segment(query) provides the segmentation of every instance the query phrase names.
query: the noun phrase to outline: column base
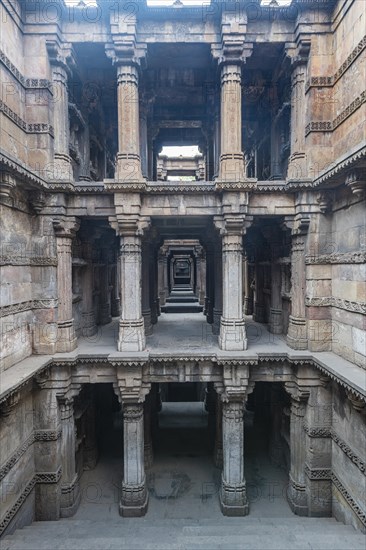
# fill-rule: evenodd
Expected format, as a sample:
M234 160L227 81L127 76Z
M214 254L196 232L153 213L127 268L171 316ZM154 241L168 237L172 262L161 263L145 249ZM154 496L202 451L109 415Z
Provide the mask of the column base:
M242 351L247 349L247 343L245 323L245 319L226 319L221 317L220 325L219 344L220 349L228 351Z
M103 325L109 324L112 320L110 304L107 304L101 308L100 313L100 324Z
M305 318L299 318L291 316L290 315L289 322L287 338L287 345L293 349L299 350L303 350L307 349L308 345L307 332L307 324Z
M97 326L96 325L94 312L90 312L84 313L82 315L82 326L81 333L83 337L87 337L96 334L97 330Z
M255 303L254 307L253 318L254 321L260 323L265 323L265 309L263 305Z
M118 351L144 351L146 343L144 328L144 322L143 318L135 320L124 320L120 319L119 324L119 330Z
M201 290L199 290L198 294L199 304L203 306L204 306L205 302L205 292Z
M72 166L71 159L68 154L55 153L54 155L53 172L50 179L52 178L57 181L62 182L72 182L73 184L74 179Z
M294 514L301 516L308 516L308 508L307 499L306 486L302 484L298 483L292 479L291 474L289 477L289 482L287 494L287 497L289 505Z
M270 310L269 331L274 334L282 334L283 327L282 322L282 309L278 309L270 308Z
M140 155L133 153L117 153L117 168L116 172L118 181L124 183L130 183L141 182L142 185L146 180L142 177Z
M119 506L119 512L121 516L126 517L141 517L145 515L147 511L148 505L148 494L145 483L138 485L129 485L122 483L122 495L121 500Z
M252 315L253 313L253 299L245 297L244 300L244 314L247 315Z
M163 292L160 292L159 297L159 303L160 307L165 305L166 303L166 296L165 291L161 291Z
M153 464L153 448L151 443L149 444L144 446L144 465L145 469L151 468Z
M142 314L144 321L144 327L145 335L151 335L153 332L153 327L151 317L151 310L145 310L147 311L143 311Z
M220 494L220 505L223 515L228 516L232 516L236 517L241 516L245 516L249 514L249 505L247 501L246 491L246 487L245 482L240 484L235 485L231 485L227 483L222 479Z
M72 319L67 321L59 322L57 326L57 339L56 348L57 352L69 352L74 350L77 346L77 339L75 333L74 324L74 320Z
M65 518L73 516L76 512L79 506L81 498L81 495L78 477L77 478L77 474L74 479L70 484L66 485L61 485L61 500L60 517Z
M220 322L222 314L222 311L214 308L213 311L213 319L212 330L213 334L218 335L220 332Z
M296 152L291 155L289 160L287 176L287 180L301 180L307 178L306 169L306 160L305 153L301 152Z
M222 446L217 445L217 443L215 443L214 456L214 463L217 468L221 468L222 470L223 464L223 450Z
M236 153L225 153L221 154L220 159L219 182L230 182L245 181L245 166L244 155L241 151Z
M121 313L121 308L120 299L113 299L111 303L111 313L112 317L119 317Z

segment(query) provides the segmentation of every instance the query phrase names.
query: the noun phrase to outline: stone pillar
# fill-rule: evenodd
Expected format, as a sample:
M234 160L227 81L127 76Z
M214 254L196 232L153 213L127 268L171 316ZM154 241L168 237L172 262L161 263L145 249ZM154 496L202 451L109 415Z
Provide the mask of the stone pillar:
M228 516L244 516L248 514L249 510L246 493L246 485L244 475L244 422L243 418L244 404L242 400L232 401L222 402L222 421L223 443L223 464L222 481L220 495L220 501L222 513Z
M213 314L214 310L214 251L213 242L208 242L206 250L206 278L205 285L206 283L205 300L205 311L207 322L212 325L214 320Z
M151 321L152 325L156 324L158 320L159 313L159 302L157 286L157 263L156 252L154 248L150 248L148 252L149 266L149 281L150 299L151 317Z
M123 432L124 442L124 472L122 486L122 495L119 508L120 514L125 517L139 517L145 515L148 505L148 493L146 483L144 465L144 432L143 403L125 403L123 406L123 424L124 428Z
M60 414L55 391L42 385L40 390L34 393L33 409L34 415L34 436L35 440L34 447L34 465L39 481L36 485L35 492L35 519L38 521L54 521L60 519L61 495L60 483L62 470L61 453L61 423Z
M222 308L223 298L222 268L222 248L220 240L215 244L214 251L214 301L213 318L213 322L212 329L213 333L218 335L220 332L220 322L223 310Z
M148 107L144 103L140 103L140 121L139 128L140 144L141 166L142 176L146 179L148 179L148 145L147 122ZM143 100L146 101L146 99Z
M216 426L215 412L216 406L215 407L216 398L216 394L215 390L213 386L213 382L208 382L205 391L205 402L204 400L205 409L208 413L208 427L210 448L214 447Z
M132 63L120 64L117 68L118 96L118 143L117 166L117 179L123 183L128 183L143 180L141 168L139 126L139 111L138 68Z
M83 258L86 262L86 265L83 271L82 290L82 336L87 337L95 334L97 329L96 326L93 303L93 290L94 286L93 273L93 248L92 241L88 240L84 240L82 244L83 254ZM86 238L85 234L83 237Z
M205 252L204 249L201 249L200 262L200 269L196 271L197 275L197 281L199 276L199 292L198 296L200 305L204 305L205 303L206 289L206 284L207 276L206 278L207 266L207 257Z
M120 317L121 313L120 288L121 285L120 280L120 259L118 253L116 252L117 256L116 261L111 267L111 282L112 286L111 309L111 313L112 317Z
M144 322L141 309L141 237L137 235L122 234L121 239L121 300L122 298L121 317L119 323L119 332L118 351L141 351L145 349L145 343Z
M252 291L250 287L248 257L244 256L243 270L244 272L243 278L244 290L244 315L253 315L253 302Z
M145 469L150 468L153 463L153 454L152 431L152 391L146 396L144 404L144 461Z
M305 93L306 71L306 64L310 47L310 39L308 44L303 49L303 53L299 55L296 51L291 59L292 66L291 85L291 114L290 137L290 154L288 170L288 180L308 179L306 164L305 145L305 133L306 119L305 115L306 107Z
M164 301L164 305L166 302L166 298L168 298L170 293L169 287L168 270L168 258L166 252L163 258L163 281Z
M167 263L166 254L161 249L158 254L158 282L159 300L160 306L164 306L166 302L167 295L166 294L166 283L167 273L164 272L167 270Z
M96 428L96 413L94 391L95 385L89 385L89 394L90 402L85 413L85 436L83 454L83 466L84 470L91 470L95 468L98 458L98 452Z
M144 325L145 335L151 335L153 330L151 318L150 295L150 270L149 268L150 264L149 260L151 243L145 239L143 239L142 244L142 314L144 321Z
M214 450L214 463L217 468L222 468L223 464L223 446L222 423L222 405L221 396L217 394L216 397L216 403L215 407L216 419L215 443Z
M281 291L282 287L281 280L281 265L277 263L275 259L272 259L271 270L271 304L270 308L269 331L274 334L282 334L283 327L282 310L282 300Z
M291 265L291 314L289 318L289 322L287 338L287 343L290 348L302 350L307 349L307 327L305 309L306 272L305 257L305 235L294 235L292 242Z
M305 461L305 478L308 500L308 515L312 517L328 517L332 516L332 483L331 479L332 465L332 440L331 436L332 420L332 392L329 378L320 375L320 385L311 389L304 424L304 433L306 454Z
M57 323L58 329L56 348L57 352L68 352L74 350L77 345L77 339L75 334L74 321L72 314L72 240L81 223L75 218L67 218L65 219L55 219L54 223L56 238L58 263L57 268L58 309L58 319Z
M279 467L283 467L284 463L283 449L283 445L281 441L281 430L283 407L281 400L281 384L272 383L270 391L271 393L270 410L271 422L269 448L269 454L271 462Z
M214 133L214 179L218 177L219 173L220 163L220 122L219 105L215 110Z
M242 234L238 233L225 232L222 239L222 263L223 285L223 313L220 324L219 345L221 350L236 351L247 349L247 342L245 324L242 305Z
M305 479L305 453L306 449L303 434L304 417L306 408L305 402L299 398L291 396L290 434L290 445L291 467L289 476L288 499L290 507L295 514L302 516L308 516L307 497Z
M244 155L242 151L241 135L242 131L241 86L241 64L233 62L222 66L221 71L221 144L220 167L219 179L223 181L243 181L245 176Z
M68 79L67 65L62 63L52 64L52 83L54 90L53 113L54 139L54 163L53 178L57 181L64 181L73 182L73 173L71 159L69 153L70 127L69 124L68 99L68 91L67 87Z
M111 303L110 282L109 278L110 274L109 271L110 267L109 262L109 249L103 248L101 249L102 263L102 267L100 271L100 324L103 325L110 323L112 319L111 312Z
M72 398L63 397L59 399L61 415L62 436L61 441L62 472L61 479L61 517L71 517L76 511L80 501L80 493L78 476L76 471L75 456L75 428L73 402Z
M254 303L254 307L253 320L259 323L265 323L265 319L264 296L263 292L264 282L264 266L257 261L255 265L255 284Z

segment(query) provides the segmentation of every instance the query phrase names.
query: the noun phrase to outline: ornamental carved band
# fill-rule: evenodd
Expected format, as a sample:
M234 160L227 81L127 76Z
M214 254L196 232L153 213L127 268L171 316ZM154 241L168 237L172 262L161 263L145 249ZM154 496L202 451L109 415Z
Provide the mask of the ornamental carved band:
M142 404L140 405L136 405L132 406L128 405L125 405L123 409L123 418L125 422L132 422L130 423L142 421L143 415L143 406Z

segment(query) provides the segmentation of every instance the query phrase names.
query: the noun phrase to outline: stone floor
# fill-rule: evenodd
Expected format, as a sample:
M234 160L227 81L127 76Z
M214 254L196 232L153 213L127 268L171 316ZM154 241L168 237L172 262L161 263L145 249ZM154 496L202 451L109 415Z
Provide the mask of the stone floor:
M100 550L104 549L149 550L204 550L257 550L303 550L307 549L330 550L365 550L365 537L351 527L338 523L334 519L302 518L294 516L288 506L285 496L287 477L284 469L271 466L250 414L246 416L246 474L251 513L246 518L228 518L221 515L217 492L221 472L213 465L207 427L207 416L202 403L163 403L153 468L146 472L150 496L148 512L144 518L122 518L117 514L122 470L121 458L121 425L117 415L109 433L105 433L103 453L96 468L83 474L81 485L82 497L81 505L73 518L52 522L36 522L3 539L0 545L1 550Z

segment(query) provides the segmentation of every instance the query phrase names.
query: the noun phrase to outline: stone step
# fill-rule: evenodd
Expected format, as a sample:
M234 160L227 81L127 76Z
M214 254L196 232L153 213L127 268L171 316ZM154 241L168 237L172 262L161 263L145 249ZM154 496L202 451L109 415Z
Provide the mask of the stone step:
M175 304L170 303L163 306L161 306L161 311L164 313L199 313L203 311L203 306L202 306L197 303L198 304L180 303Z
M196 303L198 302L198 298L194 296L189 296L183 295L185 296L175 296L169 297L166 299L166 303Z

